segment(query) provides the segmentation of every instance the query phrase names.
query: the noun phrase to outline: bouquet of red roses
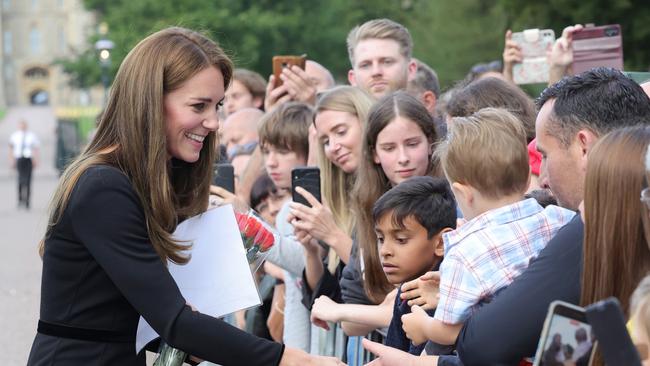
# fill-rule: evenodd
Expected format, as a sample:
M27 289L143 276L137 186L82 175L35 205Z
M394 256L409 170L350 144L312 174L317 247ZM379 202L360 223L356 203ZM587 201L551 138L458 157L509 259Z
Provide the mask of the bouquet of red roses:
M234 212L245 249L248 262L253 266L253 271L257 271L263 262L267 255L268 250L274 245L277 239L277 233L262 220L252 209L245 213Z

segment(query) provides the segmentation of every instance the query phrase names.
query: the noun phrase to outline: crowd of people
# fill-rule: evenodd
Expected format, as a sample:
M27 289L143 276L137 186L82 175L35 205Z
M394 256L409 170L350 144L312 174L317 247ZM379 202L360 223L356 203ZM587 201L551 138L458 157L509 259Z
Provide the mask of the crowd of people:
M600 67L572 76L572 35L583 27L568 26L548 54L550 85L534 101L512 81L512 66L522 61L521 51L506 32L503 61L475 66L464 80L442 93L435 70L412 56L414 45L407 28L389 19L374 19L353 28L348 35L349 85L337 85L332 74L315 60L307 60L304 69L293 65L267 80L253 71L235 67L216 43L191 30L171 27L148 36L129 53L119 70L93 140L64 173L53 201L47 232L40 248L43 261L41 316L28 365L85 364L144 365L144 353L135 354L133 344L138 317L142 315L166 343L189 353L188 362L208 361L224 365L519 365L535 355L549 305L556 300L584 306L609 297L618 298L636 343L650 348L650 278L645 278L650 270L650 84L639 85L618 70ZM201 314L186 303L165 267L167 260L185 264L187 244L174 241L171 234L180 221L220 204L253 209L280 234L256 278L264 305L220 320ZM294 189L309 205L292 201L292 169L310 165L320 168L320 200L304 188ZM557 348L544 354L556 364L580 366L588 333L582 328L575 348L558 340ZM234 167L235 193L211 184L216 162L229 162Z

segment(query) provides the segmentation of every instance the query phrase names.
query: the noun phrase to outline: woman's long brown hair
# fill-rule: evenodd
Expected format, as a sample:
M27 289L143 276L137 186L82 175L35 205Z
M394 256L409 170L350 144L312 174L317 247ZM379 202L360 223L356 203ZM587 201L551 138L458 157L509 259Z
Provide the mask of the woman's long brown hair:
M640 199L640 191L647 186L644 160L650 139L650 127L633 127L613 131L601 139L589 154L585 185L584 209L585 217L585 231L583 249L583 262L581 296L581 304L585 306L600 300L613 296L618 299L625 314L629 315L629 299L639 282L650 271L650 252L643 227L643 215L647 214ZM595 365L602 365L602 361L597 358Z
M359 165L357 177L353 191L354 203L354 209L357 220L357 237L364 265L364 287L367 294L373 302L380 303L395 286L389 283L381 266L372 212L374 204L384 193L390 189L391 185L381 166L374 162L375 148L378 134L399 116L403 117L417 124L431 145L437 142L438 138L431 115L418 100L404 92L396 92L379 100L369 112L368 121L364 129L363 148L363 157ZM438 176L440 170L436 160L431 157L426 174L432 176Z
M65 210L71 194L80 176L89 168L96 165L110 165L122 171L130 180L143 205L147 228L152 245L164 262L168 259L177 263L185 263L189 260L180 253L187 245L174 241L171 235L180 219L198 214L206 210L213 165L216 153L216 134L212 131L206 138L197 163L188 163L168 158L163 101L165 94L181 87L183 83L200 71L208 67L215 67L222 73L225 87L229 85L232 75L232 62L214 42L197 32L182 28L174 27L156 32L138 43L124 59L115 78L106 108L101 117L96 135L79 157L73 161L63 174L51 203L48 227L40 248L42 256L45 241Z

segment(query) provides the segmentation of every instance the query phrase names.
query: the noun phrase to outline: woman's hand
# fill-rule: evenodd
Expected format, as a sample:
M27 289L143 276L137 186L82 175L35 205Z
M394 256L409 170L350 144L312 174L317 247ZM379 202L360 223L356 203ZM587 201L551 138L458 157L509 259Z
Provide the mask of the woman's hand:
M380 343L373 342L364 338L361 343L365 349L377 356L377 359L365 365L368 366L415 366L418 360L418 357L392 347L386 346Z
M340 305L332 300L328 297L323 295L316 299L312 307L310 319L313 324L326 330L330 330L327 322L337 322L341 321L339 314L338 309Z
M276 81L274 75L271 75L267 84L266 89L266 96L264 100L264 109L268 114L276 107L284 103L291 101L291 95L288 94L288 89L286 85L282 85L276 88L275 85Z
M430 310L437 307L439 299L440 272L428 272L418 278L402 284L400 297L402 301L407 301L409 306L417 305L426 310Z
M573 34L583 29L583 25L578 24L565 27L562 33L562 36L556 40L551 49L547 54L547 59L550 69L550 74L549 85L553 84L569 73L573 62L573 47L572 43L573 39Z
M333 357L328 357L311 355L301 350L293 348L286 347L280 362L279 366L345 366L345 364L339 360Z
M240 198L234 194L219 186L211 185L210 188L210 207L216 207L221 206L227 204L232 204L234 209L240 212L247 212L249 208L247 204Z
M325 255L324 250L318 242L305 230L295 229L294 231L294 235L297 241L301 243L305 249L308 255L312 255L317 256L321 258Z
M521 63L523 60L523 55L520 46L514 41L512 41L512 30L507 30L505 37L505 44L503 54L503 73L506 79L513 83L513 68L516 63Z

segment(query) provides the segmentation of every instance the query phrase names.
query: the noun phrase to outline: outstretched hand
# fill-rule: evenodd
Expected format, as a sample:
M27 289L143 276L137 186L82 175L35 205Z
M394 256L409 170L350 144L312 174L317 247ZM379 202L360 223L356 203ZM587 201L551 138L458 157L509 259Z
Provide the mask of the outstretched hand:
M436 271L428 272L416 279L405 283L401 287L400 299L407 302L409 306L417 305L426 310L431 310L437 307L439 299L439 295L440 273Z
M324 295L317 298L314 302L311 312L310 319L313 324L326 330L329 330L329 326L326 322L339 322L340 320L337 310L339 304L335 302L328 297Z
M362 344L365 349L377 356L377 358L365 366L396 366L413 365L417 358L418 357L395 348L383 345L384 344L373 342L364 338L362 340Z

